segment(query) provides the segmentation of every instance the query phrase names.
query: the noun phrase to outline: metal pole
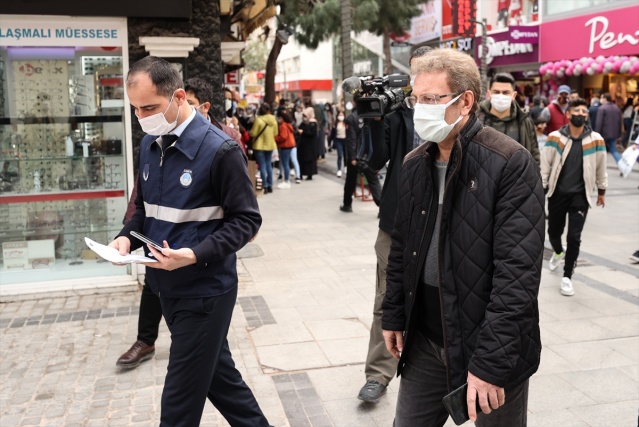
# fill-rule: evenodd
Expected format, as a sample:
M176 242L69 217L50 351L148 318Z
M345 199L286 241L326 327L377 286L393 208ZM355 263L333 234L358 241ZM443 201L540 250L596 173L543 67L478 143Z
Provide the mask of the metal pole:
M487 86L487 65L486 61L487 47L487 21L485 17L480 21L471 18L470 21L475 23L481 25L482 29L481 38L480 63L481 89L482 91L482 96L484 96L488 89Z

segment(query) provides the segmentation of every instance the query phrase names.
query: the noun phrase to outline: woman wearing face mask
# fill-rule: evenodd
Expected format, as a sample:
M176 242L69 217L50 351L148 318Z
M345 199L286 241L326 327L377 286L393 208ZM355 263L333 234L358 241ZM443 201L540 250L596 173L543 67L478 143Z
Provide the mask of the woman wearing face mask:
M250 134L253 139L252 147L255 158L258 163L263 184L264 190L264 194L272 193L273 178L272 157L272 153L276 148L275 136L279 133L278 125L275 117L271 114L271 110L268 104L264 103L260 108L254 123L250 130Z
M313 107L308 107L303 110L303 120L298 129L299 136L298 143L298 159L300 166L300 171L302 176L305 175L307 176L306 180L312 180L312 176L318 173L317 166L317 158L315 148L317 137L317 122Z
M278 147L280 158L280 164L284 173L284 182L277 185L279 189L290 189L290 159L292 149L296 146L294 132L292 124L292 120L287 110L283 109L278 112L277 120L279 124L279 134L275 137Z
M337 114L337 119L334 126L333 135L333 146L337 152L337 177L342 177L342 168L346 135L346 126L344 122L345 116L343 111L339 111Z

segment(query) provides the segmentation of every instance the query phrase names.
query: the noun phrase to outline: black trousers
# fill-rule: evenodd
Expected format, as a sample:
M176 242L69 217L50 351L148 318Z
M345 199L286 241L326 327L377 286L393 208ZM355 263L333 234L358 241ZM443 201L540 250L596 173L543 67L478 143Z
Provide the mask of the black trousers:
M586 219L589 207L585 194L564 195L554 194L548 200L548 234L551 245L555 253L560 253L564 251L562 244L562 236L566 223L568 217L567 244L565 256L564 277L571 278L578 258L581 240L581 235Z
M269 425L252 392L243 380L233 361L226 338L237 295L237 288L223 295L199 298L172 298L160 297L163 313L171 334L171 346L166 378L161 400L161 420L160 427L199 427L205 402L208 398L232 427L265 427Z
M367 167L362 170L357 166L353 166L350 161L346 161L346 166L347 172L344 187L343 206L352 206L352 197L358 182L359 174L363 173L368 182L371 194L375 203L379 206L381 199L381 187L377 173L377 172Z
M413 335L413 343L401 376L394 422L393 427L413 427L417 426L440 427L445 424L449 416L447 411L442 403L442 399L448 392L447 377L444 350L429 340L418 330ZM506 392L504 405L488 414L479 411L475 427L525 427L527 423L527 409L529 380L525 380L523 383Z
M160 301L157 295L153 293L148 283L146 277L141 295L139 311L138 330L137 340L143 342L148 345L153 345L157 339L159 331L159 324L162 318L162 309Z

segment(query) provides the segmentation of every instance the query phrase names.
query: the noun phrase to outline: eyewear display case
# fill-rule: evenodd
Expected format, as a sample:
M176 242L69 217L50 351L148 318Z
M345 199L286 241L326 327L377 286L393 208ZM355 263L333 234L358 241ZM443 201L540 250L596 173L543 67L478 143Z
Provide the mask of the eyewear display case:
M107 281L113 284L113 276L121 276L123 282L132 281L134 272L131 267L114 266L98 258L85 244L84 237L106 244L120 231L128 200L128 189L131 183L130 113L125 106L123 76L128 67L126 45L126 19L31 17L27 20L16 17L0 16L0 31L26 32L61 36L45 40L21 40L0 39L0 138L0 291L11 285L27 286L31 283L50 283L52 288L65 288ZM110 33L109 41L84 38L85 27L97 28ZM69 21L77 20L77 31L61 32L57 29L69 27Z

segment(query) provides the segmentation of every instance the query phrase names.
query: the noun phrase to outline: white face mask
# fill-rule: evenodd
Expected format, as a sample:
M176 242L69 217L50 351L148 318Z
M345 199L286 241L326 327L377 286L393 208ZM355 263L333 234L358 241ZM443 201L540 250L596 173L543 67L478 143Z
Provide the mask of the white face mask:
M158 136L164 135L176 128L180 109L180 106L178 109L175 120L171 123L167 122L165 115L171 105L174 95L172 95L170 103L164 113L159 113L143 118L138 118L139 123L143 131L149 135Z
M414 127L419 137L426 141L431 141L437 143L443 142L452 130L454 126L462 120L463 116L460 115L458 119L450 125L445 120L446 109L460 98L461 94L445 104L437 104L433 105L427 104L416 104L414 110Z
M344 116L338 116L338 121L343 121L344 120Z
M508 95L500 94L491 94L490 99L492 108L501 113L511 108L512 101L512 97Z
M232 109L233 103L232 105L232 100L228 99L225 99L225 105L224 103L225 109L225 111Z

